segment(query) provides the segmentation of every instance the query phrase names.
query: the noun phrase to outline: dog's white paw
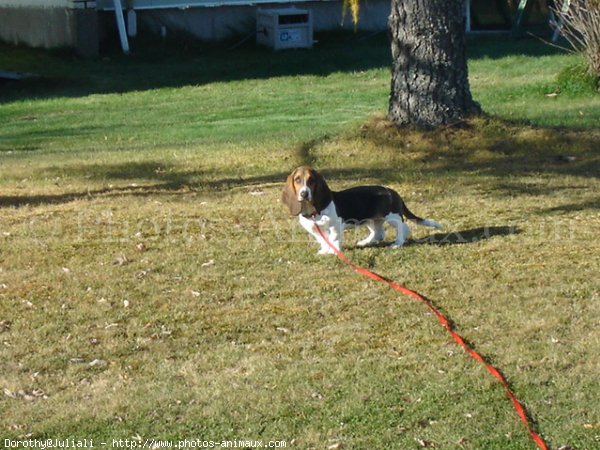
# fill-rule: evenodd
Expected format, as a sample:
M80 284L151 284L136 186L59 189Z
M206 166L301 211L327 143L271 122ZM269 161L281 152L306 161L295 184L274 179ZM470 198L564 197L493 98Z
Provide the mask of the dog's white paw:
M323 255L334 255L337 253L336 252L332 247L328 246L322 246L320 250L319 249L318 254ZM339 247L335 242L333 243L336 249L339 249Z
M327 226L330 222L331 220L329 216L322 215L319 219L315 220L315 224L320 227L322 227Z
M357 246L362 247L364 247L375 243L378 242L377 240L373 239L368 239L368 238L357 242Z
M327 248L326 248L324 249L320 249L318 252L319 255L332 255L336 253L331 249Z

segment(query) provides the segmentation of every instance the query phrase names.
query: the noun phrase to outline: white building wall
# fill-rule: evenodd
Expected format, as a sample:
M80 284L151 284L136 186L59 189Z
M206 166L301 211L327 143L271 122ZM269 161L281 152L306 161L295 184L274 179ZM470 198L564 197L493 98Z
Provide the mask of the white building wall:
M83 56L94 56L98 50L97 14L95 1L68 0L0 0L0 40L4 42L27 45L32 47L53 48L74 48Z
M0 0L0 7L31 8L29 7L52 8L66 8L71 6L72 0Z
M257 8L273 8L295 6L312 11L314 30L319 31L340 29L385 30L390 10L390 0L370 0L362 2L360 20L356 27L348 16L342 17L342 0L280 0L276 2L266 0L121 0L124 8L136 10L138 24L145 25L145 29L158 34L163 30L167 32L184 31L206 41L222 40L239 35L247 35L255 30ZM74 48L82 56L94 56L98 54L100 36L110 33L116 34L115 19L112 0L0 0L0 41L44 48Z
M360 19L357 25L353 24L350 15L343 16L342 2L338 0L325 0L278 2L261 0L250 2L246 0L228 0L229 5L212 7L206 5L218 3L218 0L197 0L189 2L178 2L199 5L194 7L172 7L177 3L173 0L132 0L142 9L135 9L138 24L158 35L162 29L168 32L185 31L205 41L218 41L238 35L250 34L255 30L257 8L286 8L294 5L300 9L308 9L312 12L314 31L321 31L341 29L375 31L386 29L390 10L390 0L371 0L361 3ZM108 0L98 0L99 8L112 2ZM149 3L154 1L155 8L148 8Z

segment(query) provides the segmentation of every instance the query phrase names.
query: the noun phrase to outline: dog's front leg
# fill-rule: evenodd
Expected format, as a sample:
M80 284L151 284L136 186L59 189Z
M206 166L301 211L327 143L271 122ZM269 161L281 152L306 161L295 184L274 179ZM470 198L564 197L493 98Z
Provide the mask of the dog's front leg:
M321 243L321 248L318 253L321 254L335 254L335 249L339 250L341 247L341 231L340 233L341 221L336 217L333 218L324 214L315 219L315 223L327 238L327 240L323 239L319 233L319 240Z
M301 215L299 217L299 221L302 227L319 243L321 247L318 253L321 254L333 253L326 241L324 240L315 228L315 225L322 227L330 222L328 216L320 216L315 219L305 217Z
M328 231L328 238L330 243L339 251L342 247L343 231L343 223L340 218L336 218L330 221ZM328 245L327 252L331 254L336 252Z

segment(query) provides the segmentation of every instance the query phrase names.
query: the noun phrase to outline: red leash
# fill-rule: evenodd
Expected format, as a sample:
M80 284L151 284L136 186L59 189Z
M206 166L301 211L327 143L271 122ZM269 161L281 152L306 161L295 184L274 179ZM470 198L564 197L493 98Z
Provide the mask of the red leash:
M506 394L512 403L529 434L534 441L541 450L549 450L543 439L533 430L526 412L510 387L504 376L479 353L470 345L456 332L448 319L426 298L418 293L385 278L375 273L354 264L338 249L334 246L328 238L322 231L319 226L315 223L314 227L320 235L338 257L338 258L358 272L372 279L386 283L392 288L404 294L415 298L422 302L431 310L438 320L446 329L457 343L473 358L481 362L492 376L493 376L501 383L505 390Z

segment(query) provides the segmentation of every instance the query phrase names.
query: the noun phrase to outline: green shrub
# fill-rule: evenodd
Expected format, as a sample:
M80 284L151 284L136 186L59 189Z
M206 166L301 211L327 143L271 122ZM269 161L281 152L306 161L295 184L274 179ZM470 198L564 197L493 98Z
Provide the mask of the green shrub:
M561 25L561 32L563 36L571 45L576 51L581 52L586 61L586 68L589 73L595 76L596 80L600 77L600 0L578 0L574 1L562 0L561 2L557 2L553 10L557 19L557 23Z
M557 79L558 87L561 92L567 92L573 94L584 94L592 92L600 92L600 78L590 73L586 64L582 62L568 67L564 69L558 74Z

